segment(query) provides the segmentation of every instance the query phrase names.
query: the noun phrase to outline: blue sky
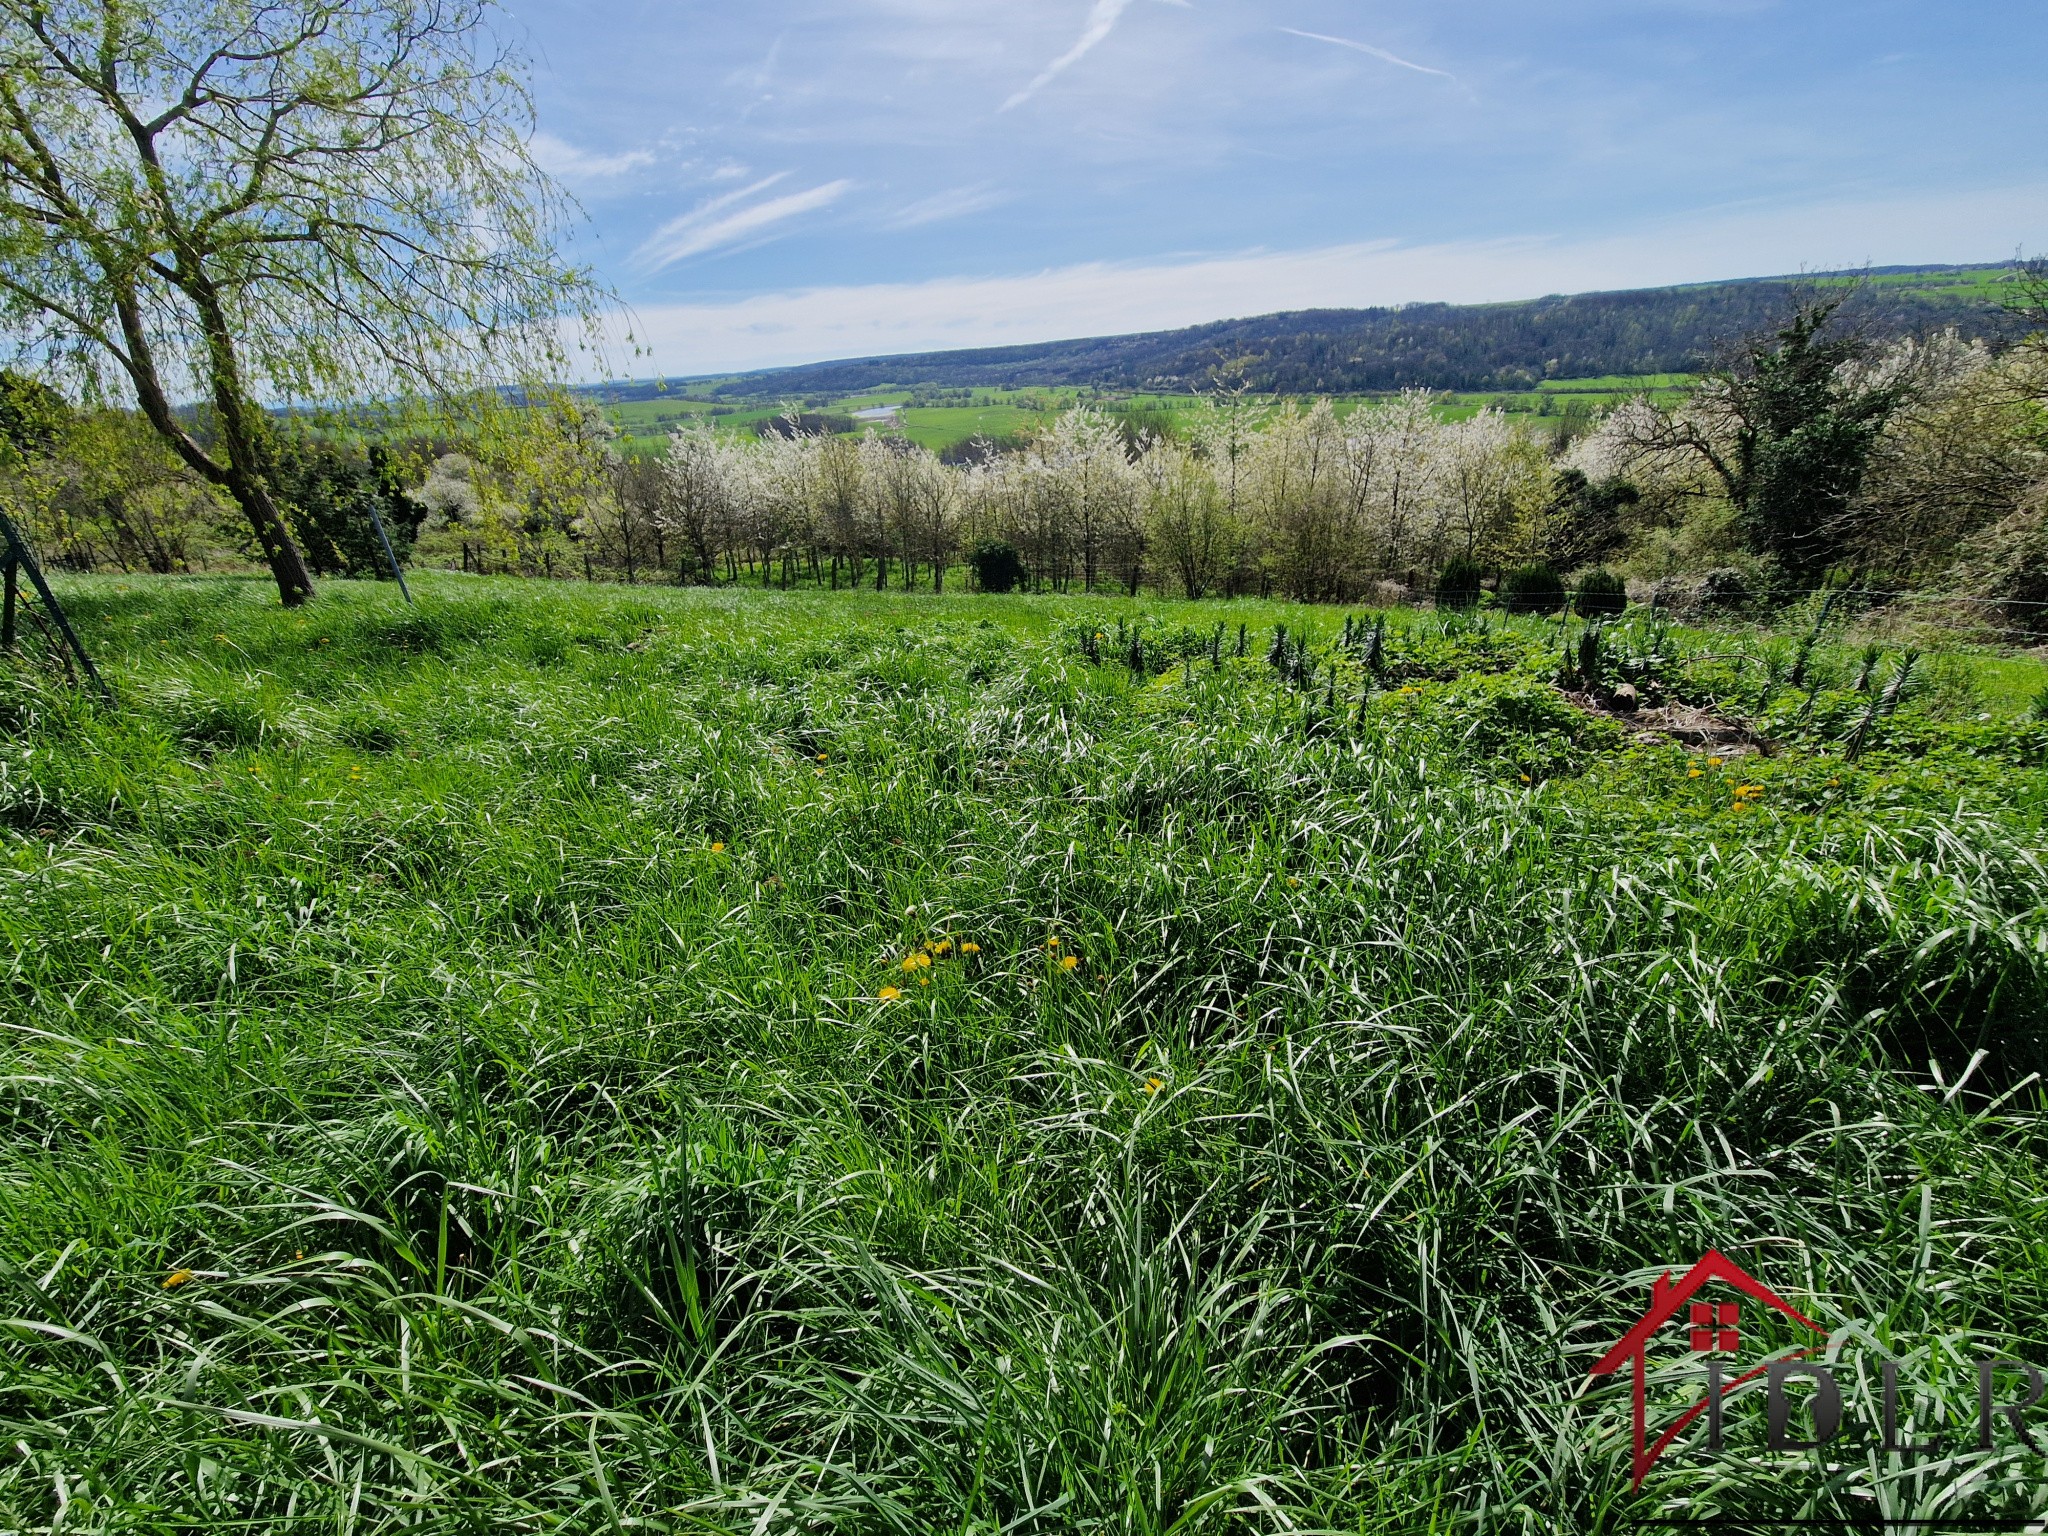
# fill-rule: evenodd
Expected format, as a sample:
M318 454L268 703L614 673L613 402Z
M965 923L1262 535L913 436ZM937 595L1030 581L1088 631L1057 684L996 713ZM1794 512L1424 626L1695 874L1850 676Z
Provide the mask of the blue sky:
M1506 298L1861 264L1990 260L2048 248L2048 137L2040 107L2048 9L2040 0L1561 0L782 0L512 0L511 17L534 56L541 129L536 152L587 210L582 252L627 301L650 356L613 359L614 371L679 375L838 357L1151 329L1290 308Z

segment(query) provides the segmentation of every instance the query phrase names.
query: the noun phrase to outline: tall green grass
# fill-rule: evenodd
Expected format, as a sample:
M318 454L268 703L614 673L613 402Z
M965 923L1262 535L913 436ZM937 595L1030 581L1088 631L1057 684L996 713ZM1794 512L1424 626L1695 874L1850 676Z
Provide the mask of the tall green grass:
M1767 638L1614 631L1608 654L1781 724L1782 755L1717 764L1561 702L1556 623L1389 618L1383 682L1338 649L1339 615L1241 604L1249 654L1206 650L1217 606L602 590L427 578L418 611L384 588L340 586L298 615L231 581L76 583L77 615L123 700L110 710L25 667L0 682L5 1058L0 1087L0 1526L44 1530L1614 1531L1645 1513L2039 1513L2043 1467L2025 1455L1908 1468L1849 1431L1833 1463L1761 1452L1744 1415L1725 1458L1676 1452L1639 1498L1628 1494L1626 1397L1584 1374L1642 1308L1653 1277L1718 1245L1839 1333L1907 1359L1961 1444L1975 1425L1971 1356L2045 1354L2041 1065L2047 980L2041 726L1985 715L1959 661L1844 762L1858 657L1823 647L1794 691ZM1292 685L1264 661L1271 623L1286 622L1324 670ZM1144 614L1141 669L1074 637Z

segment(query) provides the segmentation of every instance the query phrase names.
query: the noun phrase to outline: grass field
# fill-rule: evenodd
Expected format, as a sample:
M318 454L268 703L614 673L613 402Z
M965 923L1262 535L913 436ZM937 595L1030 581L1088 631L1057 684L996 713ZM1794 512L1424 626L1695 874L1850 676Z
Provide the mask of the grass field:
M421 575L416 611L387 587L330 583L310 610L281 612L256 581L76 579L64 589L121 702L99 706L27 666L0 673L0 927L9 957L0 1110L0 1528L104 1531L1613 1532L1648 1514L2014 1516L2048 1509L2039 1460L2021 1452L1908 1466L1873 1438L1874 1365L1844 1371L1855 1439L1822 1456L1764 1451L1750 1396L1732 1406L1724 1455L1688 1443L1630 1495L1626 1384L1584 1390L1587 1367L1641 1311L1655 1276L1718 1245L1827 1326L1844 1360L1906 1360L1916 1432L1972 1443L1977 1352L2043 1362L2048 1266L2042 1099L2048 725L2033 719L2039 662L1940 654L1907 672L1826 638L1800 663L1798 633L1669 631L1638 615L1606 632L1602 665L1660 702L1754 723L1779 745L1768 758L1649 739L1551 686L1576 625L1391 613L1377 671L1336 612L1263 605L594 588ZM1278 622L1308 653L1270 665ZM1656 1374L1659 1414L1694 1391ZM1749 1342L1792 1344L1745 1314Z
M909 390L883 390L811 402L810 409L843 415L877 406L898 406L897 421L876 427L938 451L981 437L995 439L1048 424L1052 413L1086 401L1170 421L1172 412L1196 408L1202 403L1195 396L1142 393L1111 395L1079 389L976 389L967 404L918 404L919 395ZM1691 375L1652 375L1637 379L1617 377L1551 381L1526 392L1443 394L1437 410L1447 420L1466 420L1488 407L1539 424L1576 414L1584 417L1645 391L1667 399L1692 387ZM706 416L728 430L752 434L787 408L786 402L733 402L713 417L713 401L676 397L615 402L605 408L622 435L621 447L633 454L657 454L664 450L668 431L687 420ZM1374 396L1345 396L1333 401L1340 415L1348 415Z

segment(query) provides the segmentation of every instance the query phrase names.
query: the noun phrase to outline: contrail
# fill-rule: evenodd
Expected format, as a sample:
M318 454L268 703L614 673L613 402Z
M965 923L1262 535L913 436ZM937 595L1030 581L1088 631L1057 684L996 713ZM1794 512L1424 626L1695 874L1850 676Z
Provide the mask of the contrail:
M1360 52L1409 70L1454 81L1458 78L1449 72L1419 64L1372 45L1345 38L1283 27L1278 30L1301 38L1318 41Z
M999 110L1004 113L1024 103L1107 38L1132 0L1096 0L1080 38L1069 50L1051 63L1025 87L1010 97Z

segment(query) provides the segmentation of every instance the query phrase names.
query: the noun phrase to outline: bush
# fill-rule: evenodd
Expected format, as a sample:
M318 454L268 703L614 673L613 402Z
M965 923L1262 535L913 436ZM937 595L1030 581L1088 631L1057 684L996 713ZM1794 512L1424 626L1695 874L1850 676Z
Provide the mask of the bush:
M992 540L979 543L968 552L966 561L980 589L985 593L1000 594L1012 592L1022 585L1026 576L1025 566L1018 551L1007 542Z
M273 442L268 479L315 574L389 579L391 572L371 515L372 506L379 513L399 563L406 562L427 510L404 493L401 475L382 446L367 450L310 437L282 437Z
M1504 606L1512 613L1554 613L1565 607L1566 595L1563 581L1556 571L1547 565L1539 563L1522 566L1507 573L1501 584L1501 595Z
M1726 611L1748 607L1754 596L1748 577L1739 569L1728 567L1709 571L1701 579L1696 600L1701 608Z
M1627 608L1628 600L1625 582L1619 576L1602 568L1588 573L1581 579L1575 598L1575 607L1578 615L1588 618L1619 615Z
M1476 561L1462 556L1450 561L1443 569L1437 581L1435 602L1439 608L1467 609L1476 605L1480 598L1483 569Z

